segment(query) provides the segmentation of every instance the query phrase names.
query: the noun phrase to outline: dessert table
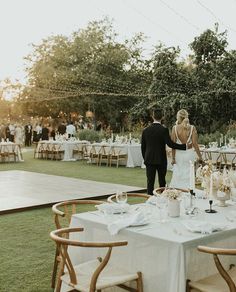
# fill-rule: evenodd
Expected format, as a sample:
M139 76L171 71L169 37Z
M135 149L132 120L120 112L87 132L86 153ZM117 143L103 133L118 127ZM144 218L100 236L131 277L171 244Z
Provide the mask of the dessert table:
M115 248L111 257L111 261L117 265L122 265L131 271L139 271L143 272L144 292L185 292L185 287L186 279L197 280L203 277L216 273L216 270L212 256L198 252L197 245L205 245L228 248L235 248L236 236L236 205L232 201L230 206L224 208L216 206L212 206L218 211L216 214L208 214L203 211L209 207L208 201L204 199L196 199L196 206L202 211L193 218L185 215L183 207L179 218L168 218L167 222L163 223L158 222L158 208L155 206L145 206L148 204L140 204L140 208L149 213L150 223L144 226L128 227L119 231L117 235L112 235L108 232L107 225L110 221L114 221L119 215L112 215L113 218L105 217L100 211L82 213L73 215L71 222L70 227L84 227L84 232L79 233L79 241L105 241L128 240L128 247ZM209 234L191 232L183 225L187 222L199 222L199 220L206 222L207 226L214 223L221 225L223 230ZM79 260L86 261L98 256L102 256L100 249L78 249L71 247L69 252L75 265ZM229 256L224 258L223 264L236 263L236 257ZM123 291L118 288L114 288L110 291ZM75 239L78 234L73 234L72 239ZM150 217L150 207L152 211ZM125 214L121 216L129 216Z

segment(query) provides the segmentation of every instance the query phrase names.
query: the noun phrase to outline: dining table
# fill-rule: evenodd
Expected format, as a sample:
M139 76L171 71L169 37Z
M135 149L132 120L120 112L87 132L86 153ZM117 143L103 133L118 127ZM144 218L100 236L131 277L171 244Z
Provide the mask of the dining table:
M0 142L0 153L3 157L5 153L5 159L1 161L10 162L24 162L21 150L21 146L18 144L13 142L7 141L9 142ZM15 155L10 155L13 154Z
M206 213L205 210L209 208L209 201L199 194L194 202L197 212L188 216L184 207L183 200L181 204L181 213L179 217L170 217L165 213L165 220L160 220L160 210L156 205L144 203L131 206L129 212L122 214L105 214L100 211L87 212L73 215L71 220L70 227L83 227L85 231L72 235L72 239L77 238L82 241L114 241L127 240L129 244L125 247L114 248L111 258L111 262L120 266L124 266L130 271L136 272L141 271L143 275L144 292L185 292L187 279L197 280L213 274L217 272L212 255L204 254L197 250L197 245L205 245L217 247L231 248L235 248L236 244L236 202L232 201L228 201L227 207L219 207L216 200L213 204L213 208L218 213ZM147 215L148 221L144 225L132 226L128 226L120 230L117 234L113 235L107 230L110 223L123 218L131 216L136 212L142 212ZM68 250L74 264L92 259L103 255L100 249L84 249L72 247ZM221 228L214 228L210 231L199 228L198 230L186 228L192 225L193 226L203 224L203 226L217 226ZM226 265L232 264L236 264L236 258L232 256L228 256L223 258L222 262ZM122 291L119 287L108 291Z
M99 143L93 143L87 146L88 152L88 154L93 145L96 148L98 152L101 147L105 147L109 150L106 152L109 152L112 148L116 150L117 151L121 151L123 155L124 154L127 154L127 159L124 163L123 165L130 168L139 167L144 168L144 162L142 157L141 148L141 144L139 143L120 143L114 142L112 143L103 142Z
M47 149L45 148L52 149L56 146L61 148L59 149L64 152L62 159L62 161L74 161L78 160L73 156L73 150L78 148L81 145L85 145L89 144L89 142L84 140L69 140L65 141L55 140L41 140L43 141L39 141L37 146L35 159L36 158L40 158L40 149Z

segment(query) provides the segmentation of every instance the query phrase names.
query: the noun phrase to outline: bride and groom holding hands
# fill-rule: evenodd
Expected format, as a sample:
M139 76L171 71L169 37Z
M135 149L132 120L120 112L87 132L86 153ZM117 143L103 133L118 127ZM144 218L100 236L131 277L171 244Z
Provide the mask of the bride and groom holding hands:
M171 137L170 137L168 129L162 125L163 113L161 109L157 109L153 111L153 123L143 130L141 142L141 149L144 162L146 166L147 186L147 193L152 196L154 188L156 173L157 171L160 188L166 186L167 159L166 150L166 144L172 149L172 156L173 172L170 187L186 189L189 188L190 165L189 161L194 161L196 153L200 162L202 159L197 140L197 132L195 126L190 125L187 111L183 109L179 110L176 117L177 118L176 123L173 127Z

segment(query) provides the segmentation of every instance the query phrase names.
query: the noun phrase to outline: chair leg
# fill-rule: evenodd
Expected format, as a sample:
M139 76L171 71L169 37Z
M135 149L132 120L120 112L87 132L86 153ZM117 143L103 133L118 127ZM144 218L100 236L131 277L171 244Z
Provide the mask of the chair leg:
M52 276L51 283L51 287L54 288L55 288L55 285L57 273L58 265L58 260L59 252L57 247L56 249L54 261Z
M190 292L191 291L191 287L189 285L190 280L188 278L186 281L186 292Z
M143 292L143 288L142 273L140 272L136 273L138 274L137 285L137 291L139 292Z

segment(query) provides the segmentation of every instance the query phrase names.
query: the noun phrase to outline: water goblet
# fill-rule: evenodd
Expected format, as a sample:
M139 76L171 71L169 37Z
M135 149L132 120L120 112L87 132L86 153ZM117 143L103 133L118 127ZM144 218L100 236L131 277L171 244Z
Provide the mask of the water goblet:
M159 219L160 223L162 223L166 222L166 221L163 215L164 215L164 211L165 211L167 206L168 200L165 196L159 195L157 196L156 197L156 205L159 210Z
M121 204L125 204L127 201L127 193L125 192L116 192L116 199L117 203Z

